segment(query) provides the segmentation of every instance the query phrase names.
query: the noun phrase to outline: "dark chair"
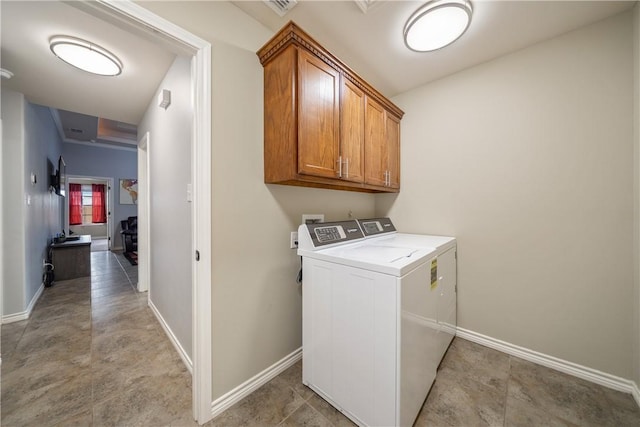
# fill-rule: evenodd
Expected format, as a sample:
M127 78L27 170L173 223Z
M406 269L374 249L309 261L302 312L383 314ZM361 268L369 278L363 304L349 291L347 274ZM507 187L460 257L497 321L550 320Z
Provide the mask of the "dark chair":
M120 221L122 231L120 232L122 237L123 246L124 252L137 252L137 216L131 216L126 220Z

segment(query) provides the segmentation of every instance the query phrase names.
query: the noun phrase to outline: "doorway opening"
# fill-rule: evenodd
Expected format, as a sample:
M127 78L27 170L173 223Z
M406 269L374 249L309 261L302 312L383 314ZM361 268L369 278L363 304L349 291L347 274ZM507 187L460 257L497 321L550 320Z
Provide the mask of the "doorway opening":
M102 250L110 250L114 247L113 234L114 228L112 211L113 207L113 178L109 177L79 176L68 176L69 190L74 189L74 195L65 198L64 209L64 218L65 230L70 235L90 235L92 242L92 251L97 247ZM99 203L102 197L102 205ZM99 194L102 190L103 195Z
M191 179L192 185L189 192L192 199L191 220L191 249L192 291L191 305L192 326L191 330L193 359L192 376L193 415L198 423L203 424L212 418L211 291L211 134L211 44L178 26L131 2L113 2L100 0L96 2L76 3L76 6L103 20L116 23L123 28L129 28L132 32L143 33L157 42L168 46L191 58L191 100L193 111L191 142ZM153 212L148 211L146 215L147 225ZM144 242L140 241L139 251L144 251ZM148 244L155 236L149 236L146 240ZM146 170L153 169L151 161ZM143 223L145 218L138 218Z

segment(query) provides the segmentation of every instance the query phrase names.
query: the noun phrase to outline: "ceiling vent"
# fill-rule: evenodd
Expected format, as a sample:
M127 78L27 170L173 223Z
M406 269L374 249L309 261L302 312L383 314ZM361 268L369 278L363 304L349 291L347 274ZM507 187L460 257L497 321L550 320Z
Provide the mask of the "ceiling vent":
M381 2L377 0L354 0L355 2L362 11L365 14L375 6L376 6Z
M265 4L273 10L281 17L285 16L297 3L297 0L263 0Z

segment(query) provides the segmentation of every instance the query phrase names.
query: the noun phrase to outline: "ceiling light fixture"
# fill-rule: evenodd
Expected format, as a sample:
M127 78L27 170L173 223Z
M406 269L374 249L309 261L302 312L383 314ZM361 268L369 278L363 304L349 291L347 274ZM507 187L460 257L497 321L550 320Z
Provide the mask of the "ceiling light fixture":
M433 0L425 4L415 11L408 20L404 28L404 37L405 43L409 49L419 52L427 52L442 48L454 42L466 31L470 23L473 10L471 4L468 0Z
M2 68L0 68L0 78L9 79L13 77L13 73L10 71L6 69Z
M106 76L116 76L122 73L123 64L115 55L103 48L85 40L68 36L55 36L50 39L50 49L56 56L65 62L75 67L90 73Z

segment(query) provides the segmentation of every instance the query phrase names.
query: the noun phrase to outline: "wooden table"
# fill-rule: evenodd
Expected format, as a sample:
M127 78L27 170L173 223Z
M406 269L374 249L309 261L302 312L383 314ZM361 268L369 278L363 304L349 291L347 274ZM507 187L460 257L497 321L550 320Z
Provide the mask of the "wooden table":
M91 259L90 255L91 235L82 235L76 240L66 240L63 242L51 244L52 250L52 262L54 266L54 280L59 281L72 279L80 277L86 277L91 275Z

